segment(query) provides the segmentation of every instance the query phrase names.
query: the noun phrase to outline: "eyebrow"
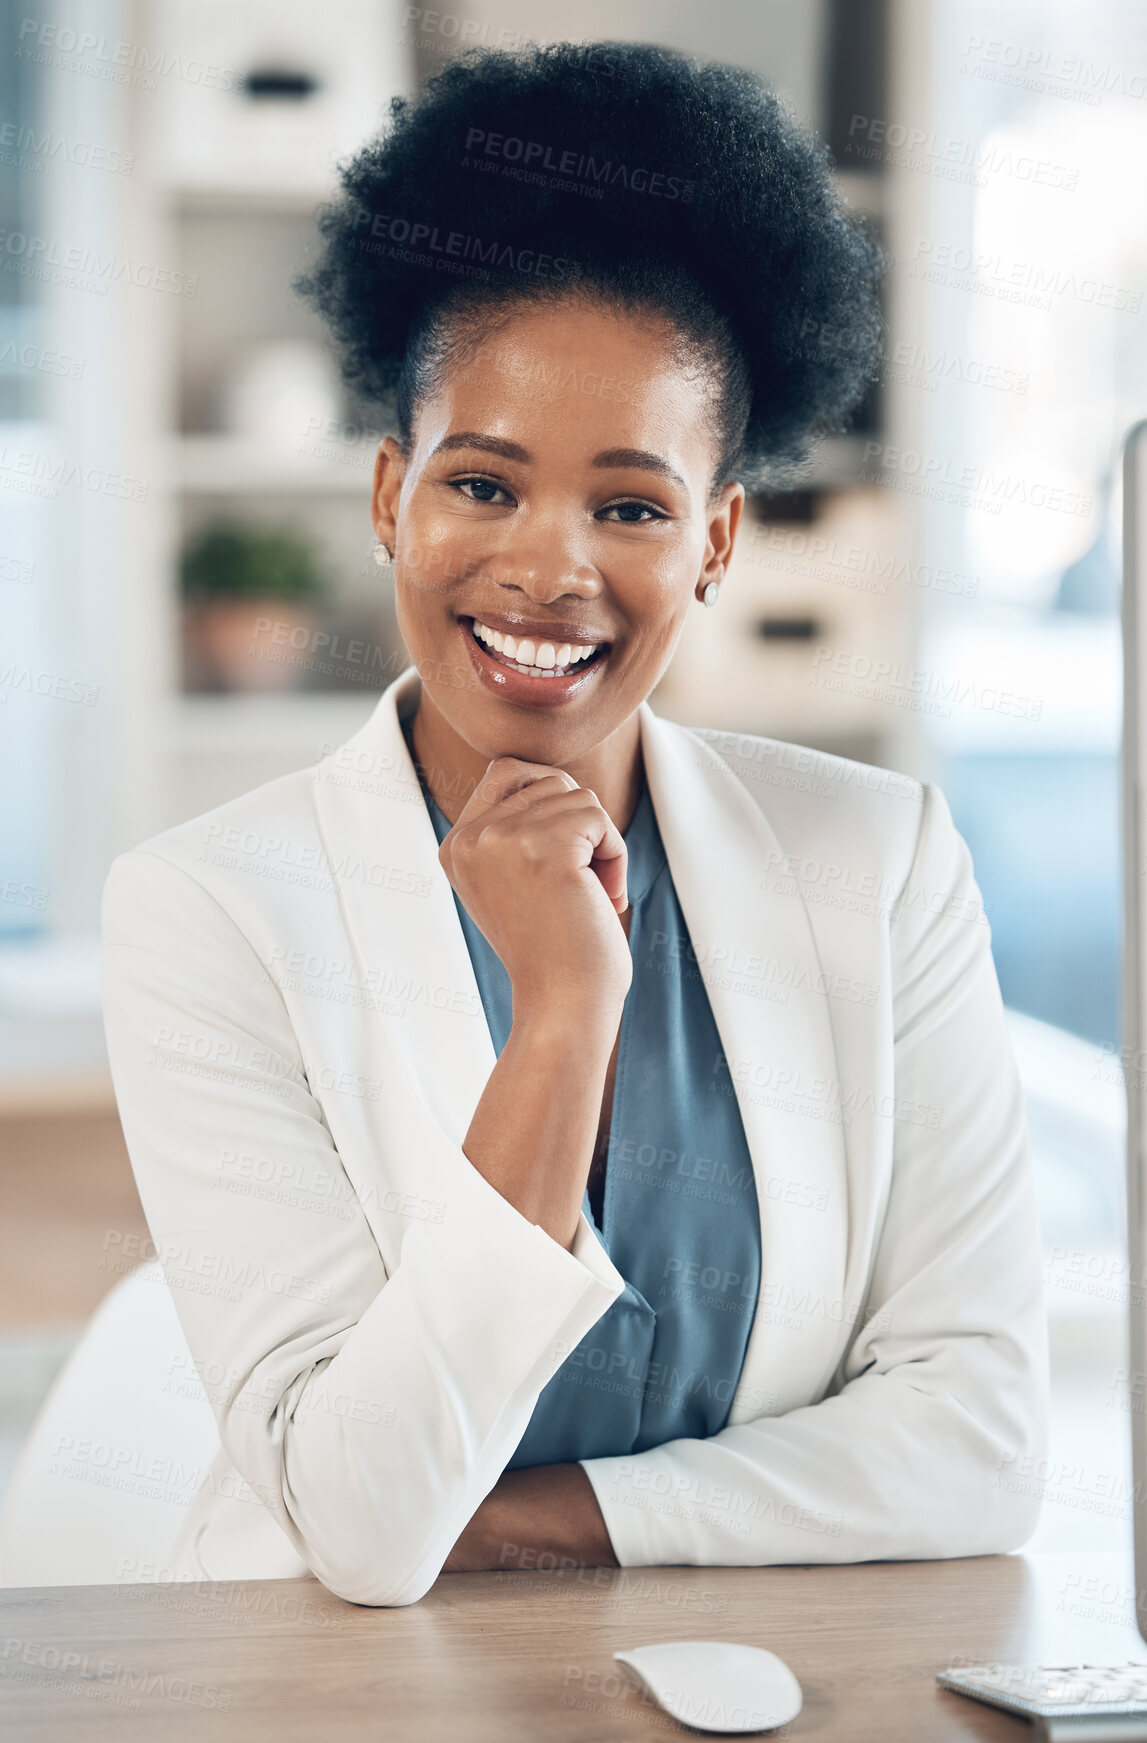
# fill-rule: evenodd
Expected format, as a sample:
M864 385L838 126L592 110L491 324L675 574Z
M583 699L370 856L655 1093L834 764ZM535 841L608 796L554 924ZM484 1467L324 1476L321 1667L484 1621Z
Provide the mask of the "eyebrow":
M632 448L614 448L597 454L590 465L595 469L626 468L650 471L686 489L685 481L664 458L649 451ZM532 457L528 450L513 441L473 431L462 431L446 437L435 448L432 455L462 448L476 449L522 463L528 463Z
M463 431L446 437L437 444L430 457L448 451L463 448L474 448L526 464L531 457L528 451L520 445L509 440L471 431Z
M628 448L615 448L598 454L591 463L594 468L630 468L650 471L675 483L683 489L687 489L684 479L660 456L648 451Z

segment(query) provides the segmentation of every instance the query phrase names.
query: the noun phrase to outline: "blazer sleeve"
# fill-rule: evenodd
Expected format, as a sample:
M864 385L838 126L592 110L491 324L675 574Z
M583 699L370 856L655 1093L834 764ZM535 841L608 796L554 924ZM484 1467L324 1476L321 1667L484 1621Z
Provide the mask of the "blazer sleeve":
M872 1266L864 1319L825 1398L777 1417L761 1416L702 1440L678 1439L633 1457L583 1460L621 1566L674 1564L751 1565L969 1556L1015 1549L1032 1534L1039 1511L1037 1486L1023 1477L1026 1458L1044 1455L1047 1427L1047 1348L1041 1244L1024 1104L970 855L938 787L926 784L913 864L890 917L895 1093L943 1110L936 1128L896 1121L890 1192Z
M443 1214L412 1217L390 1276L311 1087L282 996L243 932L192 874L146 849L116 859L104 889L104 1021L115 1088L142 1205L187 1341L211 1402L225 1452L310 1568L336 1595L367 1605L401 1605L417 1601L436 1579L456 1540L511 1458L543 1386L625 1286L583 1215L571 1252L521 1215L451 1143ZM246 1181L227 1165L247 1157Z

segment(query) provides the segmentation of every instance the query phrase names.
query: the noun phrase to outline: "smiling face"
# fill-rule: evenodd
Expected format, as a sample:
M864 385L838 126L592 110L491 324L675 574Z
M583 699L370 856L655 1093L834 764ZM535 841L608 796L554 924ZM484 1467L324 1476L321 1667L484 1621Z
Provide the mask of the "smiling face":
M442 374L418 412L408 457L388 438L378 456L373 511L376 535L395 551L396 604L400 629L422 680L422 702L439 739L461 739L481 764L502 755L569 768L615 737L661 679L701 588L724 574L744 499L738 483L709 495L718 444L711 417L712 384L683 358L672 330L656 317L614 313L602 304L574 300L524 306Z

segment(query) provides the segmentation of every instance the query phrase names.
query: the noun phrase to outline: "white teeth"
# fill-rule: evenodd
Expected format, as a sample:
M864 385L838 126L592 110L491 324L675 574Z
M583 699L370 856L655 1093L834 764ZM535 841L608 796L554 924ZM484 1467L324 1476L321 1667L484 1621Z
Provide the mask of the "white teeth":
M495 630L474 618L472 631L479 640L517 666L518 670L533 676L556 676L590 657L602 644L577 645L565 643L559 645L549 642L536 643L528 637L518 641L511 635Z

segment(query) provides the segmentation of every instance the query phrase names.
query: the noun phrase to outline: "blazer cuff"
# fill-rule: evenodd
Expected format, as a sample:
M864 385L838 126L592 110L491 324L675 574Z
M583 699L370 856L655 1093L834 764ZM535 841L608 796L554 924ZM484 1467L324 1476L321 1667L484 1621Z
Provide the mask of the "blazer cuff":
M579 1460L595 1494L618 1564L623 1568L661 1565L683 1559L678 1551L666 1550L665 1516L673 1511L672 1484L639 1488L633 1481L634 1459L620 1456ZM642 1466L647 1477L650 1470L647 1462Z
M581 1211L572 1250L567 1250L539 1225L529 1221L459 1153L442 1221L415 1223L404 1240L400 1270L427 1280L434 1300L429 1314L451 1328L450 1343L464 1345L477 1340L470 1355L484 1370L501 1370L495 1383L512 1392L529 1372L540 1389L625 1288L625 1283ZM491 1346L490 1335L496 1326L499 1333Z
M618 1294L623 1293L627 1283L610 1259L593 1227L583 1211L579 1213L579 1221L573 1244L570 1250L572 1257Z

